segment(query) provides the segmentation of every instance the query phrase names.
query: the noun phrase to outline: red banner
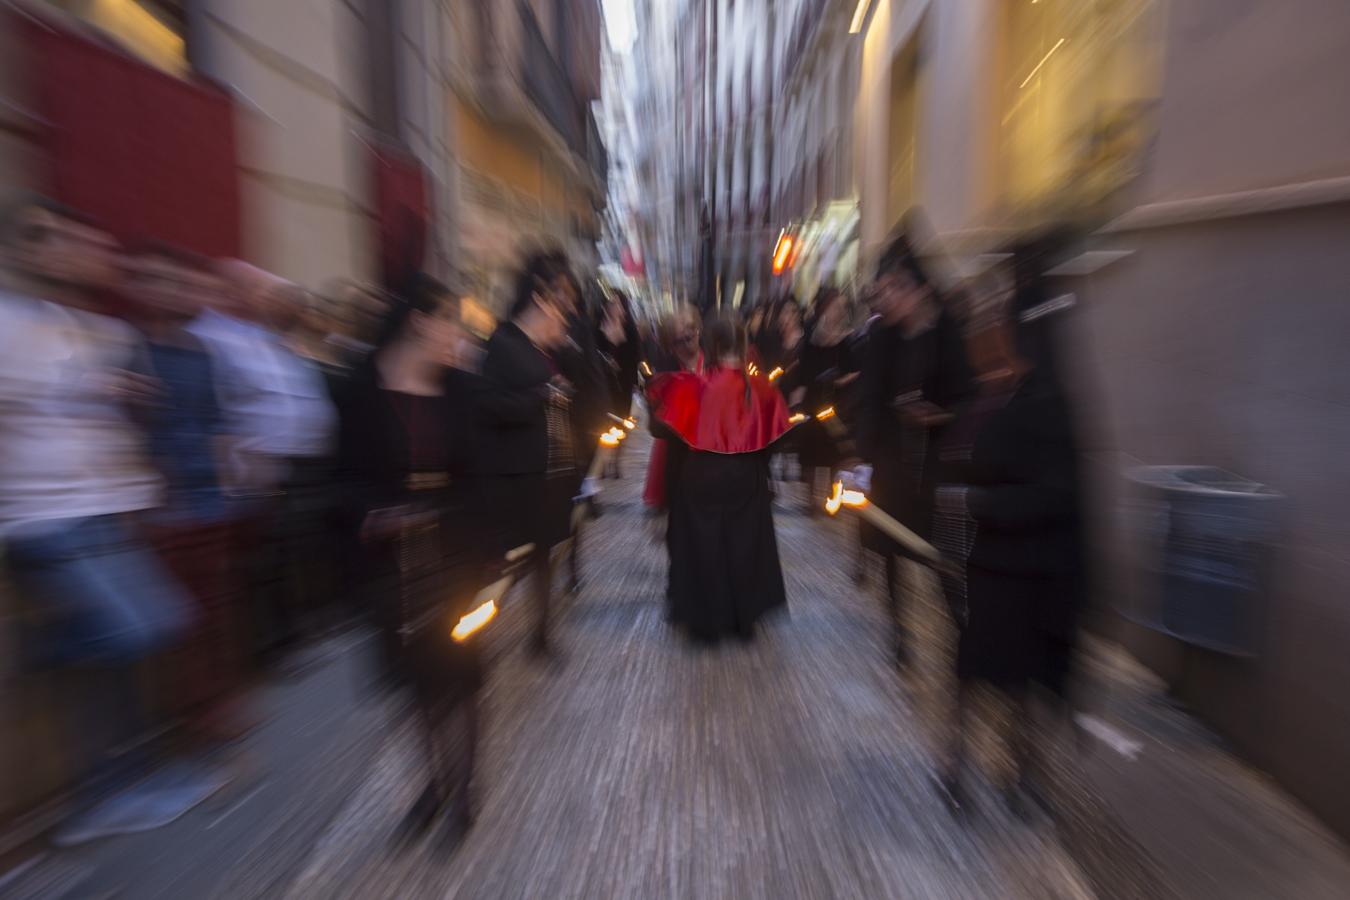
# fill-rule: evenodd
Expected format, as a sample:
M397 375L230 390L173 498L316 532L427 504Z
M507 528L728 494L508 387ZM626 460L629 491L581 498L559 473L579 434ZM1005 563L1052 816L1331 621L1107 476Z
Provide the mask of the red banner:
M59 200L90 214L123 240L158 238L213 257L239 256L241 219L232 99L223 91L203 82L181 80L151 67L110 46L58 26L11 14L14 22L23 29L19 43L27 53L25 70L37 114L45 123L39 141L47 162L43 188Z
M396 289L422 268L428 239L428 225L431 213L424 170L419 161L409 153L392 147L382 147L374 150L373 159L375 170L376 210L379 224L380 256L385 285Z

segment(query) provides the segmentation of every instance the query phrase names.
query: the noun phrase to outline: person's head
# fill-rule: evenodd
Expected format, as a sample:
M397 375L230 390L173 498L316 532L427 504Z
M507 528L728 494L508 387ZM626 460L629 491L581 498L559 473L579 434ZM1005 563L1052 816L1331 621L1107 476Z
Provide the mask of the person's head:
M894 246L883 256L871 296L874 311L889 325L896 325L911 319L933 296L933 289L925 271L917 258L905 245L900 248Z
M314 299L308 291L296 284L284 281L270 287L263 294L267 323L279 334L290 334L307 331L311 320L310 312L314 304Z
M422 275L415 278L406 298L391 307L376 343L377 354L396 344L419 354L441 366L450 367L459 359L467 334L462 323L459 295L444 284L428 276Z
M785 334L793 330L800 331L803 320L801 307L792 296L785 297L778 309L776 319L778 327Z
M671 349L675 356L683 361L688 362L697 357L702 330L702 321L697 309L693 305L685 304L675 310L672 320L671 339Z
M324 290L331 311L330 326L333 330L349 338L366 343L372 343L378 335L382 324L388 315L391 307L386 295L375 285L341 278L329 283Z
M605 308L607 313L616 317L623 322L626 328L636 326L628 298L623 291L615 289L610 291L605 300Z
M546 347L553 347L563 342L567 332L568 319L575 306L570 293L571 285L565 259L558 253L536 253L527 258L517 273L514 298L509 318L519 326L528 328L535 338Z
M814 307L814 327L828 334L833 334L848 328L850 313L847 300L843 292L835 288L828 287L822 289L816 299Z
M286 324L293 315L289 307L297 301L295 286L275 275L241 260L230 259L218 262L214 269L223 281L224 288L217 297L215 307L219 312L273 328Z
M95 293L116 285L119 274L116 257L117 243L111 235L96 226L91 218L54 200L37 195L27 194L14 199L0 213L0 263L25 280L65 291Z
M706 356L715 365L731 367L739 367L744 361L746 346L746 334L744 326L739 317L732 313L720 313L711 319L706 329L705 336Z
M186 322L196 317L222 289L219 279L212 270L209 260L190 251L166 243L153 242L131 247L122 257L122 267L124 272L123 291L131 302L145 315L159 321Z
M568 315L574 317L586 313L588 305L580 283L571 268L565 256L558 254L558 263L561 267L561 272L555 280L555 286L559 297L565 301Z

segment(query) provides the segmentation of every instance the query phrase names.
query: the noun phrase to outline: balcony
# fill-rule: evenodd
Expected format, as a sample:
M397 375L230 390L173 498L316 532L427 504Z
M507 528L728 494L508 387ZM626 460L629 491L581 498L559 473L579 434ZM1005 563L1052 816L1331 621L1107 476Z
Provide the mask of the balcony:
M567 72L556 60L533 12L526 4L520 4L520 13L522 21L521 66L525 94L573 152L583 158L588 158L584 112L573 91Z
M609 162L608 154L592 111L587 111L586 118L586 156L588 164L592 173L601 187L602 195L607 191Z

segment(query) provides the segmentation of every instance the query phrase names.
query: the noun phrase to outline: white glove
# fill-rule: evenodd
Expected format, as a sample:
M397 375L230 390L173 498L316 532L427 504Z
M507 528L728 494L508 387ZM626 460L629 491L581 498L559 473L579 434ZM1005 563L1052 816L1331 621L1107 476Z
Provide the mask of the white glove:
M588 499L599 494L600 489L594 478L588 476L584 478L579 491L578 499Z
M869 493L871 488L872 469L871 465L861 464L850 470L846 470L840 473L840 478L845 488L859 491L865 494Z

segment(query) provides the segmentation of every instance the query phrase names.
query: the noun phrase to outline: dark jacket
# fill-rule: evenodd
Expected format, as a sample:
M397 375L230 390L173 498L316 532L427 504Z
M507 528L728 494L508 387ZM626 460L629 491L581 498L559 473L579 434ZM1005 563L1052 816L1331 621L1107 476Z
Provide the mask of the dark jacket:
M638 382L638 373L643 351L638 329L631 319L626 319L624 325L624 342L616 346L599 330L596 336L596 343L607 367L606 379L613 413L617 415L627 415L631 408L632 396Z
M556 359L559 370L572 386L571 418L574 436L574 445L580 456L581 467L588 463L596 448L599 434L609 429L612 424L608 418L611 406L611 392L605 365L598 347L594 328L587 318L579 316L573 319L569 332L569 339L557 352Z
M972 379L959 323L944 309L931 329L912 337L905 337L899 328L875 322L869 333L859 383L859 402L855 426L859 452L874 466L873 497L878 506L924 537L930 532L932 495L935 488L936 454L932 451L941 439L941 428L925 431L906 424L896 410L896 399L912 393L954 414L971 392ZM871 542L876 549L884 549L877 540Z
M975 434L971 457L956 479L969 485L966 507L979 526L969 563L989 571L1023 575L1078 575L1083 567L1081 493L1077 443L1068 402L1054 379L1034 371L1003 409L988 417Z
M386 392L379 386L373 360L367 360L354 372L339 397L338 478L343 488L343 505L352 524L358 526L367 511L400 504L408 498L405 481L409 471L409 456L404 427ZM474 398L482 388L478 376L458 370L448 373L446 392L439 403L447 422L451 423L447 468L458 500L470 506L477 501L476 480L479 470L477 430L474 426Z
M479 426L481 472L492 475L544 473L547 469L549 441L547 415L548 384L556 373L548 357L536 347L514 323L506 322L499 326L488 341L475 401L475 418Z

